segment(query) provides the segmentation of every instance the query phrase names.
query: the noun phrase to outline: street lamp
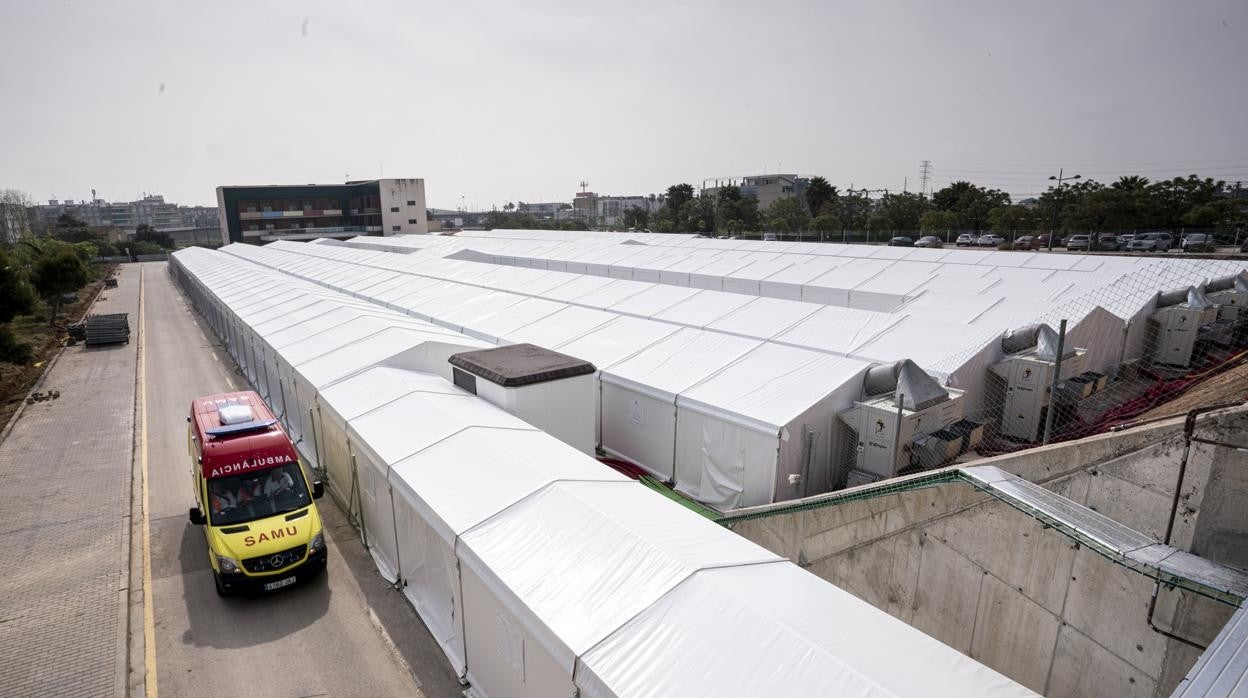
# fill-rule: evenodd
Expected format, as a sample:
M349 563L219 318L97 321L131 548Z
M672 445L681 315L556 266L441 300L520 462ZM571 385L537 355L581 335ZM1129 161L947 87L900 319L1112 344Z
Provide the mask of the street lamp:
M1072 176L1064 176L1064 168L1061 168L1058 176L1049 176L1048 179L1057 181L1050 234L1048 237L1048 251L1052 251L1056 224L1058 207L1060 203L1061 187L1064 180L1072 180L1081 179L1081 175L1077 174Z

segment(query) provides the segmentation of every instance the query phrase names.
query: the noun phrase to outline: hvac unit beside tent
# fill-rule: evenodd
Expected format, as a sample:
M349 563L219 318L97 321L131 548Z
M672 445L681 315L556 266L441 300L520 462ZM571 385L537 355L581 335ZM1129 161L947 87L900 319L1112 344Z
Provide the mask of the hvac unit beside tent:
M1006 358L992 367L991 371L1005 381L1005 396L1000 431L1000 435L1016 440L1034 442L1042 439L1047 411L1054 403L1050 395L1057 358L1058 333L1049 326L1041 324L1019 329L1002 338L1001 343ZM1059 382L1078 377L1086 380L1079 385L1080 392L1087 384L1094 388L1101 383L1101 379L1085 374L1083 370L1084 349L1063 347ZM1057 402L1064 402L1065 390L1060 383Z
M1194 287L1190 287L1160 294L1157 301L1157 309L1150 318L1150 327L1152 334L1152 359L1154 363L1186 368L1190 367L1198 339L1211 338L1222 330L1221 326L1214 325L1218 319L1219 308L1200 290Z
M1209 339L1219 346L1239 347L1244 345L1248 329L1248 270L1235 275L1213 280L1206 284L1204 291L1207 298L1218 307L1217 324L1208 331Z
M951 428L963 420L962 391L945 388L910 360L902 360L895 363L875 366L868 370L863 380L862 397L849 409L839 413L838 417L856 433L856 451L855 466L847 478L847 487L893 477L903 470L915 467L935 467L955 458L972 439L978 440L977 424L966 430ZM935 435L943 432L943 438Z
M1218 306L1218 312L1217 319L1221 321L1238 322L1248 322L1248 292L1248 270L1235 275L1212 280L1204 288L1204 294L1211 302Z
M595 453L595 404L593 375L597 370L591 363L531 344L516 344L456 354L450 357L455 385L492 403L592 457Z

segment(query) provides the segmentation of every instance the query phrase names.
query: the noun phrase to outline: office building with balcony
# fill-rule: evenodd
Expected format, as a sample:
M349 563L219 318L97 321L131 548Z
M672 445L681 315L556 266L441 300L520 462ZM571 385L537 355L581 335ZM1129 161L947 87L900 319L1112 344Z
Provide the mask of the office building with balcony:
M362 235L428 234L423 179L376 179L337 184L225 186L216 188L222 241L261 244L278 240L309 240L319 238L347 238Z

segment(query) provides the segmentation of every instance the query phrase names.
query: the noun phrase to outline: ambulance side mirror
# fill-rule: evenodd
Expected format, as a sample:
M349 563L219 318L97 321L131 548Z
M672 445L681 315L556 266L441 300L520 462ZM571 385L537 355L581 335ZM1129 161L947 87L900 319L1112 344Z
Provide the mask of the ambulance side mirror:
M317 499L321 498L324 494L324 487L322 482L318 480L313 483L312 493L313 499Z
M206 518L201 510L197 507L189 508L189 520L192 525L204 525L207 523Z

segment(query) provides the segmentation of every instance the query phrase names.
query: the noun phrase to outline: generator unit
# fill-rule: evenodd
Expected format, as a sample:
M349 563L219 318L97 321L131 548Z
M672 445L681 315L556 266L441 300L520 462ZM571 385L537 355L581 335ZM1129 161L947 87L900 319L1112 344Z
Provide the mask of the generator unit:
M1207 283L1203 289L1206 297L1218 307L1217 320L1239 324L1248 322L1248 288L1248 270L1235 275L1216 279Z
M1149 318L1152 347L1151 357L1154 363L1185 368L1190 367L1198 339L1212 337L1220 333L1221 327L1215 324L1218 319L1219 308L1197 287L1188 287L1160 294L1156 303L1157 309Z
M1047 412L1065 393L1060 388L1057 401L1051 395L1054 372L1057 368L1058 333L1047 325L1039 324L1018 329L1002 338L1001 345L1006 358L993 366L990 370L1005 381L1005 394L1000 429L1000 435L1016 440L1034 442L1042 438ZM1085 350L1072 347L1063 347L1059 382L1082 375Z
M839 419L855 432L856 455L855 466L848 476L848 487L893 477L903 470L914 467L935 467L955 457L970 440L960 433L941 445L928 437L961 421L963 416L962 392L943 386L909 359L873 367L865 374L861 397L851 408L838 413ZM931 441L931 449L916 448L916 443ZM938 460L932 462L933 454L945 454Z

